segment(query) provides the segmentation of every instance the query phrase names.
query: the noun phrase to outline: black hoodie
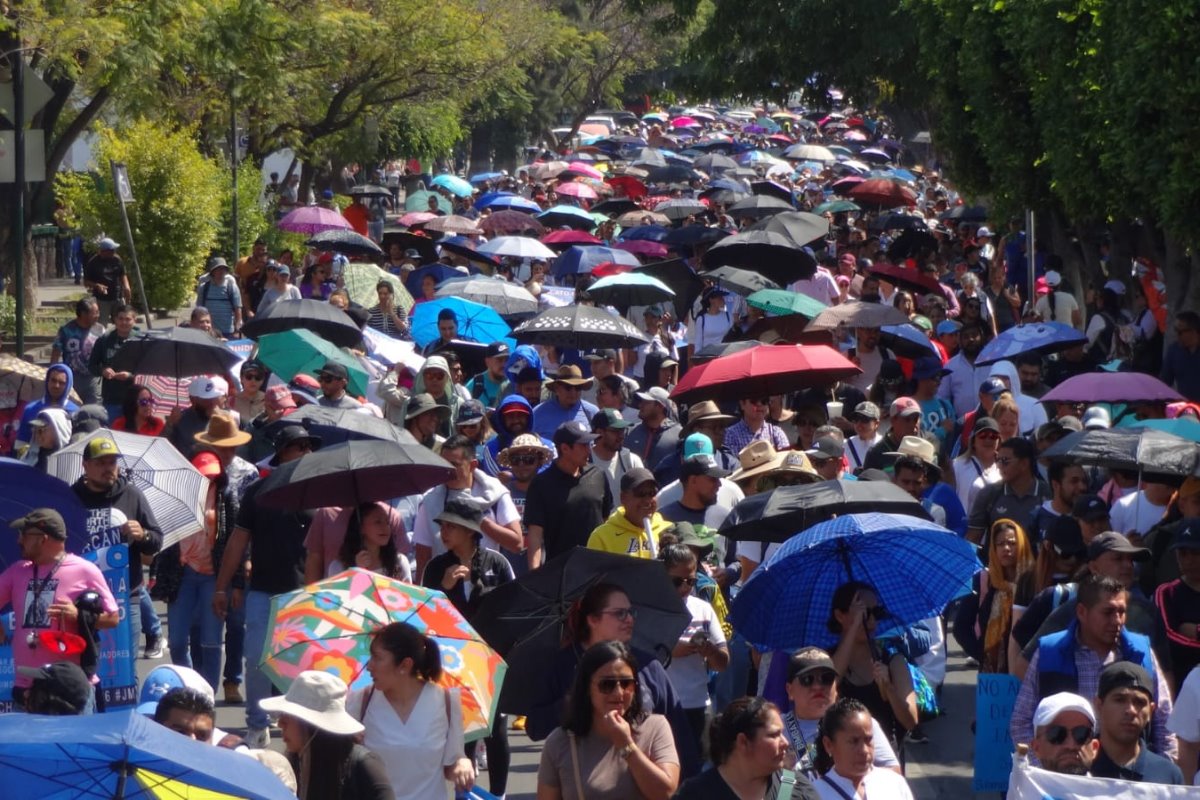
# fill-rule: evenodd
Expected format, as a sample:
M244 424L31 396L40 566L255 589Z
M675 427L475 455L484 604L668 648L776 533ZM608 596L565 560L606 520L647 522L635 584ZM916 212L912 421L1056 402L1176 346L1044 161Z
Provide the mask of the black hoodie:
M131 592L141 585L143 574L141 556L156 554L162 545L162 534L154 515L146 499L139 489L124 478L119 478L114 486L106 492L96 492L86 487L85 478L81 477L73 485L73 489L88 511L87 520L88 551L97 550L119 543L128 543L130 550L130 578L129 587ZM134 520L140 523L146 534L142 540L132 542L125 536L116 532L110 509L121 512L125 520Z

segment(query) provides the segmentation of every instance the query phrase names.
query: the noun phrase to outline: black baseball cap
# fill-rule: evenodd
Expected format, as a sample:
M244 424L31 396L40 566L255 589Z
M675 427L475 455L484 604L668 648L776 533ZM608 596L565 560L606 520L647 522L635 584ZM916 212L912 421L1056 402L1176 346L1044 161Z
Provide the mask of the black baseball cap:
M1190 549L1200 549L1200 519L1193 518L1182 520L1178 525L1174 540L1171 545L1170 549L1174 550L1183 548Z
M808 647L797 652L789 658L787 670L787 681L791 682L795 677L818 670L829 670L837 675L837 669L831 657L825 650L814 647Z
M552 440L554 444L571 444L590 443L599 438L597 434L592 433L588 427L577 419L562 423L555 431Z
M1083 521L1093 521L1108 518L1110 514L1110 505L1096 494L1080 495L1075 501L1072 510L1072 516Z
M55 539L62 541L67 540L67 532L65 522L61 514L56 510L49 508L42 508L34 510L10 523L10 527L22 532L28 529L36 529Z
M1060 557L1069 557L1082 554L1086 548L1082 536L1082 532L1078 521L1073 516L1061 515L1052 521L1046 532L1046 537Z
M584 358L588 360L610 360L615 361L617 357L617 353L615 349L608 348L606 349L599 349L584 355Z
M1132 688L1140 690L1146 694L1153 700L1157 694L1156 687L1148 672L1141 666L1135 663L1127 661L1117 661L1105 667L1099 675L1097 696L1102 699L1111 691L1121 688Z
M510 352L509 346L504 341L497 341L488 345L486 352L486 357L508 356Z
M343 380L348 380L348 371L344 365L334 361L326 361L318 373L318 376L328 376Z
M87 675L79 665L68 661L59 661L40 667L17 666L17 674L32 680L32 686L41 689L66 702L79 713L83 712L91 697L92 688Z
M1135 561L1147 561L1150 557L1150 551L1146 548L1138 547L1132 544L1124 534L1113 531L1106 531L1095 537L1089 544L1087 550L1087 559L1091 561L1108 552L1114 552L1132 555Z
M598 432L605 429L614 429L619 430L631 427L631 423L627 420L617 411L611 408L605 408L599 410L591 419L591 428L593 432Z
M729 470L720 467L712 456L704 453L685 458L681 466L680 475L681 479L691 476L701 475L714 478L724 478L730 474Z
M652 483L657 487L658 483L652 472L648 469L643 467L629 470L622 477L620 483L620 492L628 492L645 483Z

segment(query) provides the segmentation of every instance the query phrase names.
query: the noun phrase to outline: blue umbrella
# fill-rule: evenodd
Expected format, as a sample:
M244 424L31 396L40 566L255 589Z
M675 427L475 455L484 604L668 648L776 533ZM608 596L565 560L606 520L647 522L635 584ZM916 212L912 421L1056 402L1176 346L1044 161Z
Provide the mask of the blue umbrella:
M883 326L880 330L880 342L890 349L897 355L906 358L916 358L932 355L940 355L935 347L924 332L911 324Z
M487 207L497 210L511 210L533 214L541 213L542 209L537 203L533 201L520 196L511 195L498 197L490 202Z
M625 241L636 241L640 240L657 242L661 242L669 233L669 229L663 226L657 225L643 225L624 229L621 233L620 238Z
M469 180L470 184L483 183L504 177L504 173L500 172L486 172L484 173L480 173L470 176Z
M79 553L89 548L86 520L87 513L80 500L68 484L31 466L13 459L1 458L0 464L0 506L0 528L4 529L0 537L0 571L22 558L17 538L8 528L10 523L37 508L50 507L62 514L68 533L67 547L70 552Z
M510 198L515 196L512 192L502 191L492 191L483 194L476 198L473 205L477 209L481 210L488 207L494 202L503 198Z
M448 173L444 173L433 178L431 182L431 186L443 188L455 195L461 197L469 197L475 192L470 182L462 178Z
M4 776L5 797L73 800L127 798L193 797L218 795L266 800L295 798L268 768L232 751L186 738L132 710L86 716L0 715L0 771Z
M478 342L489 343L509 337L511 329L492 307L455 297L444 297L419 303L413 313L412 336L421 348L438 338L437 319L440 310L450 309L455 312L458 322L458 339L472 339Z
M1079 344L1086 344L1087 336L1071 326L1055 322L1040 323L1016 326L1001 333L984 347L975 361L975 366L983 366L1003 360L1010 360L1024 354L1037 354L1044 355L1062 351Z
M637 256L627 251L603 246L572 246L556 259L552 267L552 274L557 277L573 274L591 273L596 266L608 262L635 267L642 266Z
M431 263L413 270L405 281L405 286L414 299L419 299L424 296L421 287L423 281L426 275L433 275L435 280L435 286L450 278L465 276L462 272L445 264L437 263Z
M868 513L843 516L814 526L788 540L750 577L732 605L730 619L735 629L756 645L791 650L806 646L835 647L839 637L828 628L834 590L852 579L875 587L880 604L889 612L885 627L910 625L940 613L948 602L969 592L973 575L981 568L973 545L941 526L906 515Z
M1171 419L1138 420L1133 414L1123 418L1118 424L1117 428L1132 427L1147 428L1175 435L1193 442L1200 443L1200 423L1192 419L1183 417Z
M580 207L560 204L552 207L536 215L537 219L549 228L555 228L565 226L586 230L590 230L596 226L596 222L589 213Z

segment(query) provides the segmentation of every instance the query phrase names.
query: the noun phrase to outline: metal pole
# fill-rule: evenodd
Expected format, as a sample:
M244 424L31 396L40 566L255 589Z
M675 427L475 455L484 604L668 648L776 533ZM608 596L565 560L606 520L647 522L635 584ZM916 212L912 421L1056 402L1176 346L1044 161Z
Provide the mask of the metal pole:
M1026 229L1027 239L1026 243L1027 265L1027 276L1028 296L1026 300L1028 310L1031 312L1036 302L1035 282L1036 266L1035 259L1036 253L1035 249L1036 229L1036 212L1030 208L1026 213Z
M25 353L25 273L24 252L26 185L25 149L24 61L20 51L10 55L12 73L13 101L15 203L12 234L15 242L14 280L16 284L15 293L16 327L16 354L22 358Z
M135 244L129 220L125 198L118 187L118 174L122 167L115 162L109 161L114 184L114 188L119 203L126 236L130 251L132 270L141 301L145 310L146 328L152 331L152 309L149 307ZM128 300L132 303L132 297Z
M229 93L230 125L230 152L232 175L232 202L231 225L232 256L235 263L240 257L239 231L238 164L238 141L236 119L236 110L234 94L234 82L231 78Z

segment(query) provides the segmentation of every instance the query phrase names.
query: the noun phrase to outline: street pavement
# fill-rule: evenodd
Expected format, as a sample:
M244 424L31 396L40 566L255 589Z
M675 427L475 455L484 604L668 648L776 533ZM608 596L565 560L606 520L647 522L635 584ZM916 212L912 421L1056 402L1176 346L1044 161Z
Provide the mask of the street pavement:
M972 796L971 782L974 741L970 726L974 716L975 669L967 666L962 652L951 642L949 667L942 693L942 707L949 710L945 715L923 726L929 737L929 743L908 745L906 755L908 781L917 800L959 800ZM532 742L521 732L510 730L512 760L507 797L511 800L534 800L536 793L536 777L542 744ZM244 706L224 704L221 687L217 687L217 727L231 732L245 733ZM140 682L157 665L171 663L167 653L163 658L155 661L139 659L138 674ZM283 752L277 731L273 731L271 748ZM166 636L166 612L163 603L156 603L163 625ZM480 773L480 785L488 789L487 771ZM510 674L509 679L521 679Z

